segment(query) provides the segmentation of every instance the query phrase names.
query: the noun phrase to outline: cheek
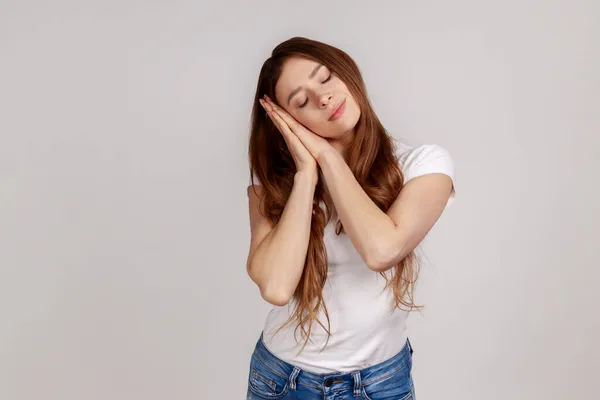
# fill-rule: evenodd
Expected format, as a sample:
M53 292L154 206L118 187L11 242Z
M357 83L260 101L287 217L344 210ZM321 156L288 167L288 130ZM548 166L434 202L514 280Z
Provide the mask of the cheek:
M352 119L358 119L360 116L361 112L360 107L357 101L353 98L352 99L352 109L351 107L352 113Z
M317 127L318 127L318 120L315 115L314 115L309 112L307 113L299 113L291 114L296 120L306 127L312 130Z
M361 113L360 105L356 102L354 102L355 108L356 118L358 119L360 117Z

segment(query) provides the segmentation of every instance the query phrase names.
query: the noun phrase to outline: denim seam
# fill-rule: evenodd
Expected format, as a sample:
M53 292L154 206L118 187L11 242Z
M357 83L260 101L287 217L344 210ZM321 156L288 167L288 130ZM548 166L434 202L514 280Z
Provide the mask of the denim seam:
M404 369L410 364L408 362L404 364L399 368L387 374L372 380L367 381L363 383L362 384L363 387L369 385L380 382L381 381L390 377Z
M295 366L294 369L291 374L289 380L291 390L295 391L296 390L297 382L297 377L301 370L299 367Z
M253 376L257 379L261 381L266 384L274 391L276 390L276 383L271 380L267 377L265 376L255 369L253 369L252 372Z
M359 371L355 371L353 374L354 381L354 385L353 392L354 397L360 395L361 385L361 375Z
M267 363L256 353L255 352L255 356L258 361L267 369L274 374L284 379L289 380L289 376L285 376L276 371L275 371L267 365Z
M258 354L255 350L254 354L258 361L268 369L275 374L282 378L289 380L289 376L286 377L271 369L266 363ZM317 389L321 389L323 388L319 385L315 385L305 382L299 382L297 379L296 384L296 386L301 385ZM273 357L277 359L279 359L267 349L266 348L267 353ZM299 372L303 372L302 368ZM280 360L284 362L286 361Z
M248 385L251 392L258 396L264 397L275 400L281 398L287 394L288 390L288 384L285 385L281 393L275 394L266 394L257 389L253 384L251 380Z
M310 383L302 382L297 382L297 385L300 385L313 388L316 389L322 390L322 387L320 386L314 385Z
M398 400L408 400L413 399L413 391L411 388L411 391L406 395L400 399ZM362 394L365 399L366 400L372 400L367 394L365 390L364 385L362 389Z
M413 399L413 394L412 389L407 395L400 399L401 400L408 400Z
M276 371L275 371L268 366L265 362L259 355L255 353L255 356L258 361L266 368L271 372L280 377L289 381L290 376L284 376ZM296 377L296 387L300 385L309 387L317 389L321 389L321 386L313 385L309 383L305 382L298 381ZM300 372L302 372L302 369L300 369Z

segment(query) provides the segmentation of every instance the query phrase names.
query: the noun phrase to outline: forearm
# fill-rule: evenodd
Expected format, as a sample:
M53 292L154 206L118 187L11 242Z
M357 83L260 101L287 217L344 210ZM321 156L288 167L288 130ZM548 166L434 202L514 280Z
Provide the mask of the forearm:
M390 242L390 238L398 237L394 233L397 228L391 218L372 201L359 184L340 153L334 150L330 150L321 154L318 161L322 171L324 179L333 201L338 215L348 236L363 259L371 269L377 269L386 264L401 244Z
M257 248L252 258L250 268L264 298L271 303L279 305L284 305L291 299L303 272L306 259L310 235L312 211L315 188L311 174L300 172L295 175L292 191L279 221Z

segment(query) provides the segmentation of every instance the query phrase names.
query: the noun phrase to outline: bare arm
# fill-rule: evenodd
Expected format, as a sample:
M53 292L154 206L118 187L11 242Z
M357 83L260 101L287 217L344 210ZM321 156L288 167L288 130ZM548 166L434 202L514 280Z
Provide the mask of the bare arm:
M247 271L251 279L258 285L262 297L269 303L280 306L287 304L292 297L300 279L304 268L309 241L315 184L313 174L309 172L297 172L294 178L293 189L278 223L273 227L268 219L261 214L260 207L260 201L263 194L263 188L257 185L255 193L251 186L248 190L251 233L251 241L249 253L247 260Z
M363 190L340 154L336 151L327 151L322 154L319 160L323 175L339 216L350 239L369 267L376 271L385 271L402 260L419 244L441 215L453 188L453 182L449 176L438 173L417 177L407 183L386 213L379 209Z
M265 103L271 115L275 117L282 132L286 132L289 140L299 139L304 146L317 161L322 170L324 179L338 214L351 241L368 266L375 271L385 271L399 262L415 248L433 226L441 215L453 191L453 181L449 174L429 172L408 181L387 212L383 212L364 191L341 155L326 139L314 133L294 119L291 115L267 98Z

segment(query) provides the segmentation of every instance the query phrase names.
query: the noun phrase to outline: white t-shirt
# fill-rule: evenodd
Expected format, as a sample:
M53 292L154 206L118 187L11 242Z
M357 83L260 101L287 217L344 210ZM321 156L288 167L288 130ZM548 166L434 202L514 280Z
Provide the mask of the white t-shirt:
M289 324L275 335L273 334L289 317L294 310L295 300L282 307L274 306L269 313L263 329L263 339L267 348L280 359L306 370L318 373L347 372L364 368L385 361L399 352L408 337L406 323L408 312L394 307L394 299L391 289L384 290L385 280L380 274L369 269L345 233L335 234L335 217L325 227L324 239L328 260L328 274L323 291L324 300L329 314L331 337L323 350L327 337L325 330L315 321L312 328L310 339L302 352L297 354L304 342L299 329L297 335L298 341L294 340L295 321ZM430 173L443 173L455 180L455 169L454 162L447 150L437 145L424 145L413 147L401 142L397 142L399 162L405 178L405 183L416 177ZM323 324L328 326L325 316L322 311L319 317ZM454 200L455 192L454 188L446 206ZM386 272L390 278L392 270Z

